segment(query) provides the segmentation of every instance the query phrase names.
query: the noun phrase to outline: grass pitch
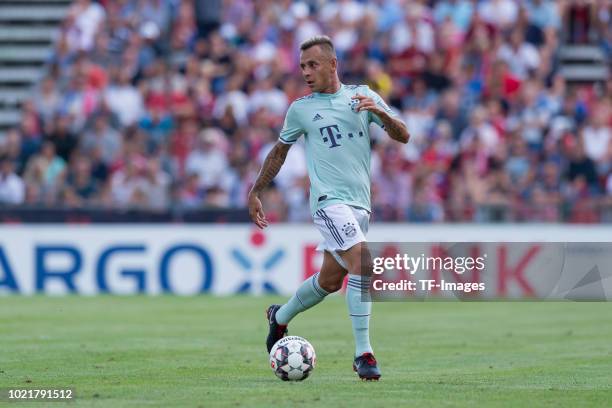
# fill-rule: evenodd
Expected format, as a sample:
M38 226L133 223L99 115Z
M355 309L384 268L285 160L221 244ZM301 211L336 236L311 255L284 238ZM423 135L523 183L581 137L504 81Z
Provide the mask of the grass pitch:
M612 405L612 303L550 303L504 302L482 303L441 302L375 303L371 327L372 341L384 375L379 383L361 383L351 369L353 346L351 330L343 298L335 296L295 319L289 333L306 337L315 347L319 361L312 377L301 383L283 383L270 371L264 345L266 326L264 310L268 304L281 299L242 297L63 297L0 297L0 387L6 397L6 388L74 388L77 399L69 403L16 403L9 406L49 406L139 407L148 406L229 407L430 407L499 406L600 407ZM5 398L0 405L9 405Z

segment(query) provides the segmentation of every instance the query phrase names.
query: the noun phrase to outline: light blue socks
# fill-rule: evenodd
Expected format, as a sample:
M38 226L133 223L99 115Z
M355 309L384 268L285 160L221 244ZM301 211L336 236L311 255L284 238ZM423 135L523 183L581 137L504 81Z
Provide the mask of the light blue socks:
M359 275L349 275L346 293L346 299L351 320L356 348L355 355L359 356L367 352L373 353L369 339L369 322L371 311L371 304L369 292L370 278ZM329 293L321 288L318 282L319 273L316 274L305 280L288 302L279 309L276 314L276 319L279 324L286 325L298 314L314 306L322 301Z
M373 353L369 339L369 323L371 311L371 301L369 291L370 281L370 277L358 275L349 274L346 295L346 299L352 324L356 347L355 356L359 356L366 352Z
M276 313L276 319L279 324L284 325L288 324L296 315L314 306L322 301L329 293L321 288L318 282L319 272L304 281L293 296L289 300L286 304L281 307Z

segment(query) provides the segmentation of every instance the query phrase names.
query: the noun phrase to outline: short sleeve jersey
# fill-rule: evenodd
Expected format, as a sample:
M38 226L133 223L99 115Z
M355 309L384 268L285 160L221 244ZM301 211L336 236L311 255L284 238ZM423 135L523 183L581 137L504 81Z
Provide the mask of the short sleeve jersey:
M391 116L396 116L379 95L364 85L341 85L339 91L333 94L314 93L296 100L289 107L279 139L284 144L294 144L304 134L308 173L310 180L310 208L312 213L329 205L341 203L370 210L370 158L371 154L369 124L373 122L384 128L382 121L374 114L368 111L355 112L354 108L359 101L353 97L358 94L370 97Z

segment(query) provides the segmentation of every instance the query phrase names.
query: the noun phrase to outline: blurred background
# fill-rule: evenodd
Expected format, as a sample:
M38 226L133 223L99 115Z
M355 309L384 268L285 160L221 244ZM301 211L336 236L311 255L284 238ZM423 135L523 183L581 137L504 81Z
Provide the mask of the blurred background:
M612 49L611 6L609 1L491 0L410 1L406 0L273 1L221 0L3 0L0 6L0 215L2 222L55 221L87 222L248 221L244 200L267 153L276 141L289 103L308 92L300 76L298 45L314 34L329 34L337 49L341 79L346 84L366 83L403 116L413 137L407 146L395 143L377 128L373 132L372 182L374 221L440 222L538 222L603 223L612 221L612 80L609 73ZM310 218L304 148L294 145L280 174L263 196L267 216L274 222L308 222Z

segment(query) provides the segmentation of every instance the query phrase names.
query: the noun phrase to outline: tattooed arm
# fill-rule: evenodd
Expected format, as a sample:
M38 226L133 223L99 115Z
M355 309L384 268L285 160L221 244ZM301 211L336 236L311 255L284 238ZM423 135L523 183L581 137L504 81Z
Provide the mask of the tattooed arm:
M360 95L356 95L355 98L359 100L359 104L357 106L357 111L367 110L379 117L384 126L384 129L391 138L401 143L408 143L410 135L406 126L400 119L390 116L385 110L380 108L372 98Z
M384 129L391 138L401 143L407 144L409 140L410 135L405 124L400 119L394 118L385 112L377 113L377 115L380 118L384 125Z
M259 195L268 184L275 178L285 161L286 157L291 145L280 142L277 142L265 159L260 172L248 196L248 204L249 214L252 220L258 227L263 229L268 225Z

